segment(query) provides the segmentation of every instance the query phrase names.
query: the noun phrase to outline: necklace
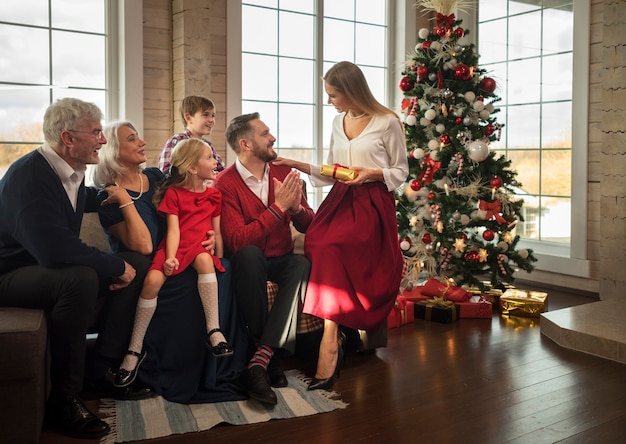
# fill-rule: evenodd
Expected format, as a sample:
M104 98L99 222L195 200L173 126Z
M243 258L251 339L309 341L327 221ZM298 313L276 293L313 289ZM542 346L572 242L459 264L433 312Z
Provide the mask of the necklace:
M143 179L140 172L138 172L138 174L140 181L140 188L139 195L136 197L128 196L132 199L131 200L135 201L141 198L143 194L144 191L143 186ZM116 186L119 186L116 181Z
M348 116L352 119L358 119L363 117L367 115L369 115L365 112L357 116L354 116L351 110L348 111Z

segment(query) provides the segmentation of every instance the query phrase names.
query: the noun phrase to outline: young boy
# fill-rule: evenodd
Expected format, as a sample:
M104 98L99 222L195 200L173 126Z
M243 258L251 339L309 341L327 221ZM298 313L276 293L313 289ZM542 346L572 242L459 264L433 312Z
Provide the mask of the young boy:
M185 129L182 133L176 134L167 141L161 153L158 165L165 175L169 174L171 154L177 144L184 139L197 138L208 144L217 162L217 166L215 171L219 172L226 168L224 162L210 142L202 137L211 134L215 121L215 107L213 102L208 98L201 96L188 96L183 99L180 108L180 112Z

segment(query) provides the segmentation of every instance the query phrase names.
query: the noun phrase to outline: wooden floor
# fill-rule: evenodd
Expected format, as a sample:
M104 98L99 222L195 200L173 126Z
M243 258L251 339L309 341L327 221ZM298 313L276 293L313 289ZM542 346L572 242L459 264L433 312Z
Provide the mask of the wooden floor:
M539 319L504 317L495 312L493 319L463 319L451 324L440 324L421 320L389 331L389 346L369 356L348 356L343 365L340 379L334 388L349 405L346 409L312 416L245 426L221 425L209 431L138 442L155 444L316 443L464 443L530 443L626 443L626 365L562 348L540 333ZM549 310L594 301L590 298L549 289ZM45 429L40 444L91 442L66 438ZM292 361L289 366L312 372L311 364Z

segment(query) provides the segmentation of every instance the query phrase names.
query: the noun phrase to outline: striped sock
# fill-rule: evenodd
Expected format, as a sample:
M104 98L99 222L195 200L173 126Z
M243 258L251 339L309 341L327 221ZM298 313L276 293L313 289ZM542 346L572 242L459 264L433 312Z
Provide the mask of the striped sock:
M274 353L273 349L270 346L260 345L251 359L248 365L248 369L255 365L261 366L266 369Z

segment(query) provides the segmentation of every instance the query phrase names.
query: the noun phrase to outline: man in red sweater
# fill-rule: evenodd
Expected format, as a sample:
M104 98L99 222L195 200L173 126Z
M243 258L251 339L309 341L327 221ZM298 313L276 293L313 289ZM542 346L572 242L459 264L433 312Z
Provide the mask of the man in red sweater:
M237 155L237 161L220 173L214 185L223 195L221 227L226 256L231 259L234 291L238 307L257 348L240 380L241 389L251 397L267 405L276 405L277 399L272 387L285 387L287 382L278 360L280 354L294 354L297 325L310 271L310 262L302 255L295 254L290 221L299 232L305 232L314 215L304 196L298 173L285 166L273 165L271 161L278 157L272 146L276 140L258 114L252 113L233 118L226 130L227 142ZM267 280L278 283L279 290L272 308L268 314L267 299Z

